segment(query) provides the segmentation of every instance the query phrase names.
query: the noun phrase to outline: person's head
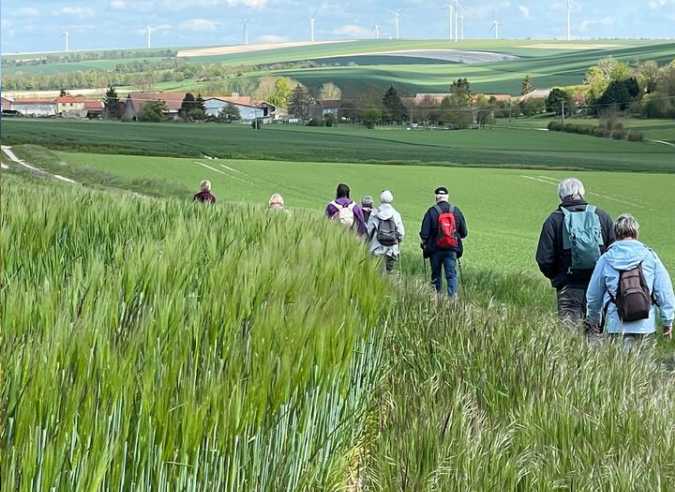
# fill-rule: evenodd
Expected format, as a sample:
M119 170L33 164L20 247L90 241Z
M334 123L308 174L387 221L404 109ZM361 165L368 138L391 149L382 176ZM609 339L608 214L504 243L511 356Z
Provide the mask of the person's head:
M449 199L449 195L448 191L446 187L438 187L434 192L437 204L438 203L443 202L447 202Z
M558 196L561 202L577 200L583 200L585 195L585 188L581 181L575 178L569 178L560 182L558 188Z
M203 180L200 184L200 191L205 192L211 191L211 182L207 180Z
M342 183L338 185L336 192L336 197L337 199L342 198L350 198L350 189L348 185Z
M382 204L391 204L393 201L393 195L390 190L385 190L381 193L380 198L380 200Z
M284 201L281 195L277 193L276 193L271 196L271 197L268 202L268 207L271 208L277 207L282 208L284 207Z
M362 208L368 209L372 209L374 204L373 198L370 196L364 196L361 202Z
M630 214L623 214L615 221L614 228L615 236L617 240L637 239L639 235L639 224L635 218Z

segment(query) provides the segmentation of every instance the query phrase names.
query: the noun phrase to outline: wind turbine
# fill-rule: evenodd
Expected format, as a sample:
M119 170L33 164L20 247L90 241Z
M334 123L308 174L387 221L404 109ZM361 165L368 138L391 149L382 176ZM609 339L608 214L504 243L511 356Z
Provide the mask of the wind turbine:
M319 11L314 11L314 13L310 16L303 15L303 17L307 18L310 22L310 42L314 44L315 38L315 21L316 15Z
M453 9L453 22L454 40L456 43L459 39L459 19L464 9L458 0L452 0L451 2Z
M62 38L64 38L65 42L65 52L69 52L69 33L67 25L65 26L64 27L64 31L61 37Z
M493 12L493 22L490 31L490 33L493 29L495 33L495 39L498 40L499 38L499 27L501 24L500 22L496 20L495 14Z
M406 9L397 10L399 11L393 11L388 9L386 10L394 16L395 28L395 39L399 39L400 37L400 14Z
M571 14L573 7L581 8L578 3L574 0L567 0L567 41L571 41Z
M250 19L244 20L242 18L243 32L243 37L244 45L248 45L249 43L249 29Z
M376 40L380 38L380 34L379 25L377 24L375 24L372 30L372 32L374 32Z
M459 34L460 40L464 40L464 20L465 18L463 14L460 14L459 19Z
M154 27L145 24L145 33L147 41L147 47L149 50L152 46L151 40Z
M442 8L442 10L448 10L449 18L449 40L452 41L453 39L453 35L454 13L454 2L451 1L448 5L448 6Z

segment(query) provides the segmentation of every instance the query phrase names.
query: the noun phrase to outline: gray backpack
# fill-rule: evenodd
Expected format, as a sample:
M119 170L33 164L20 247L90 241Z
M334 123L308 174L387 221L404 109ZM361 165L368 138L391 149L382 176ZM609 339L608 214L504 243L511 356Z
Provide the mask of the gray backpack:
M384 246L390 247L395 246L398 242L398 235L396 225L393 217L385 220L379 219L378 224L376 237L379 243Z

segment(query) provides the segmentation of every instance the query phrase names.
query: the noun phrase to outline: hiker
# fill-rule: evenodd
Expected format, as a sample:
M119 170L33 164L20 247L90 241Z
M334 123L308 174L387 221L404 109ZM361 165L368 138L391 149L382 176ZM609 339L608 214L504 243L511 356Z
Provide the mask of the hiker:
M203 180L200 184L200 191L194 195L193 200L197 202L204 203L208 202L212 204L216 204L216 199L214 195L211 194L211 182L207 180Z
M468 232L465 219L460 209L449 203L449 196L447 188L439 187L434 191L436 204L427 211L424 217L420 233L421 244L425 257L430 257L431 271L431 282L436 292L440 293L442 286L442 272L444 268L448 295L456 298L458 291L458 282L456 268L458 260L463 255L463 246L462 239L466 238Z
M361 207L350 199L350 188L345 184L339 184L336 191L336 199L330 202L326 208L325 214L329 219L334 220L345 226L356 230L360 236L367 238L367 230L366 225Z
M373 210L367 225L368 235L370 239L370 252L375 256L385 256L385 272L388 273L392 272L395 264L398 260L400 256L400 250L399 245L405 236L405 232L401 217L391 204L393 201L393 195L390 190L386 190L381 193L380 199L381 204Z
M285 212L287 215L291 215L289 211L285 206L283 197L280 194L276 193L271 196L268 202L268 210L276 210Z
M374 202L372 196L364 196L361 202L361 207L363 212L364 218L365 223L368 224L373 208Z
M659 313L665 338L671 338L673 322L675 315L675 297L670 277L663 264L655 252L639 241L639 225L636 219L629 214L624 214L619 217L614 225L616 240L599 260L590 281L587 294L587 325L595 332L602 332L602 322L606 331L612 338L621 339L626 350L636 343L653 339Z
M561 202L557 210L551 213L543 225L536 254L536 260L540 270L556 289L558 312L559 317L576 325L586 317L586 291L596 263L600 257L614 241L613 221L605 211L588 204L584 198L585 188L579 179L569 178L559 183L558 196Z

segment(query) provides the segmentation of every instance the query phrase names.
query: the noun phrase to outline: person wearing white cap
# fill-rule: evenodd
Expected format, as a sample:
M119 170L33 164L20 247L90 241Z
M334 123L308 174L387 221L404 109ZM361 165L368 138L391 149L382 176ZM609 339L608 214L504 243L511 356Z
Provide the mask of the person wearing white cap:
M399 245L405 235L405 231L401 216L392 206L393 198L393 194L388 190L384 190L381 194L380 198L381 204L372 211L367 226L368 236L370 240L370 252L375 256L385 258L385 272L390 273L393 269L396 262L400 257L400 250Z

